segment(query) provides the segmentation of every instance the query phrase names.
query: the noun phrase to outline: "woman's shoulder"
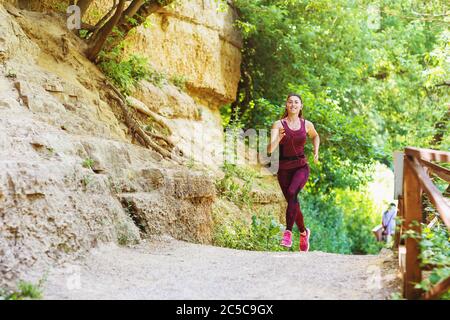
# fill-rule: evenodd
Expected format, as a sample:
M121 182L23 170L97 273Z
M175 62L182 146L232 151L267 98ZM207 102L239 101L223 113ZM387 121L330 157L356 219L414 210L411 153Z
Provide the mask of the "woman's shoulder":
M318 134L317 133L313 123L310 121L305 119L304 122L305 120L305 127L306 131L310 136Z
M272 126L272 128L279 128L283 126L281 120L278 120L274 122Z
M306 127L309 128L313 128L314 126L314 124L310 121L306 119L304 119Z

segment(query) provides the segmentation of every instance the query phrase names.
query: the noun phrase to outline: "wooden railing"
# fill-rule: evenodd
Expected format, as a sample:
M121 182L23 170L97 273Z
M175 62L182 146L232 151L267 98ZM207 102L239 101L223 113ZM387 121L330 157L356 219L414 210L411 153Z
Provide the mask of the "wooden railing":
M412 230L420 234L421 230L420 223L425 222L422 212L422 192L425 192L447 228L450 230L450 206L448 201L439 191L430 178L429 174L432 173L438 176L444 180L450 183L450 171L432 162L443 163L450 163L450 152L422 149L406 147L403 156L402 191L398 198L399 202L398 206L399 210L399 214L402 219L402 223L395 235L394 247L398 248L399 252L400 267L403 277L403 296L407 299L436 299L449 290L450 286L450 277L441 281L434 286L431 290L424 292L420 289L415 288L415 284L422 282L422 271L432 269L433 265L421 266L418 256L420 252L418 240L411 237L407 237L403 241L402 237L408 230Z

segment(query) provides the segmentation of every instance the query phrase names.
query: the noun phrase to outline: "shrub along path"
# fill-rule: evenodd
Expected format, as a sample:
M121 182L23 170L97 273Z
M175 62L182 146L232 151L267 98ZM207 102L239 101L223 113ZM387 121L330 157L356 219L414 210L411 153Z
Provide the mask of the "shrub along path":
M44 299L295 299L388 299L391 293L398 290L398 282L396 272L396 264L390 251L384 250L378 255L343 255L319 252L260 252L239 250L189 243L164 237L160 239L145 242L133 248L110 245L94 249L86 259L81 262L49 271L44 287Z

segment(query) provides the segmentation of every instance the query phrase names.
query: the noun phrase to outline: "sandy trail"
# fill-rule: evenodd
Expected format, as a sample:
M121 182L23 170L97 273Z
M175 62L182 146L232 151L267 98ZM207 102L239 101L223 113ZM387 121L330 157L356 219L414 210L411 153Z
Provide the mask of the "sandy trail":
M387 299L391 292L395 291L396 273L395 268L387 268L386 256L380 255L362 256L333 254L320 252L258 252L238 250L188 243L169 238L162 241L147 241L134 248L121 247L110 245L94 249L87 258L76 264L72 264L49 270L44 287L44 299L215 299L291 299L295 300L312 299Z

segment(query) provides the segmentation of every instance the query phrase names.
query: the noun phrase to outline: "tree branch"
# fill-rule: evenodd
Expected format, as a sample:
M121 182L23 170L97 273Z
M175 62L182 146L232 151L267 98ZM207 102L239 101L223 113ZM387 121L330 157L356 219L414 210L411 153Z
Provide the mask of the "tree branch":
M112 7L108 13L99 20L91 31L93 31L93 32L90 38L94 38L98 36L97 35L99 31L106 21L111 18L111 17L118 5L117 0L114 0L114 3Z
M142 1L134 0L127 9L128 13L124 12L117 27L118 32L110 37L112 38L106 46L105 50L108 51L112 50L115 47L124 39L133 28L144 23L148 16L175 1L176 0L149 0L137 8L138 4ZM134 15L130 18L130 14L134 12Z
M99 31L96 37L92 39L92 44L88 52L87 56L90 61L95 61L98 55L107 39L111 32L118 22L124 9L125 0L119 0L119 2L114 15L108 21Z

